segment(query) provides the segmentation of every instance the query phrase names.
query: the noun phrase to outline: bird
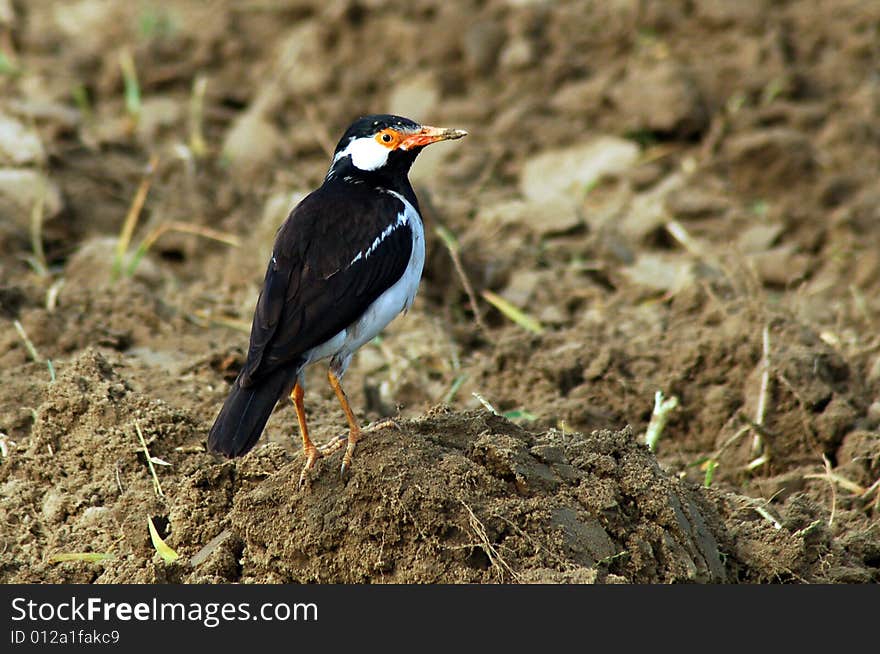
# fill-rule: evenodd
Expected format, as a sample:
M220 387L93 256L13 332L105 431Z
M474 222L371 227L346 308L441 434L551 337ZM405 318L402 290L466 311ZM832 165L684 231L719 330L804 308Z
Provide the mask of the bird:
M425 234L417 197L407 175L418 154L429 144L464 137L466 130L428 126L394 114L362 115L349 126L339 140L323 183L295 205L278 229L254 312L246 358L208 434L208 450L231 458L243 456L256 445L277 403L287 396L293 401L305 460L298 483L302 487L317 460L345 445L340 474L350 469L355 448L363 433L347 398L341 381L356 351L380 333L395 317L411 308L419 286L425 262ZM348 434L318 448L309 435L304 405L306 367L329 360L327 378L348 422Z

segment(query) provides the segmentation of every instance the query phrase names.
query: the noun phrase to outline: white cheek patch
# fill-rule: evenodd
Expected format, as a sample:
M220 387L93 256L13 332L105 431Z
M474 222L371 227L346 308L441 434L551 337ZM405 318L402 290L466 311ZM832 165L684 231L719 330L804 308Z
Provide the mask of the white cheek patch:
M334 163L346 156L351 156L353 165L359 169L366 171L373 171L385 165L387 161L390 150L372 137L362 137L351 141L349 145L342 151L338 153L334 159Z

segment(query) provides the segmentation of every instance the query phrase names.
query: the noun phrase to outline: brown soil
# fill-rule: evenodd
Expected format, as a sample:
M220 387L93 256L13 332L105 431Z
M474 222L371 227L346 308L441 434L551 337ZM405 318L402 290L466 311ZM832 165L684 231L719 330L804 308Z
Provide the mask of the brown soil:
M867 0L615 3L478 1L114 3L0 1L0 119L19 126L10 148L0 143L0 173L45 174L42 268L31 237L32 198L19 183L0 191L0 579L8 582L880 582L880 239L876 172L880 163L880 4ZM358 114L391 110L471 133L417 161L413 175L426 217L430 251L416 306L359 354L346 378L351 400L365 423L393 415L398 424L366 437L346 478L338 474L339 454L319 462L306 489L297 489L301 459L291 406L278 407L259 446L243 459L227 462L205 452L205 436L246 351L248 325L275 228L296 196L320 184L335 137ZM580 189L576 206L539 201L529 181L570 149L602 136L639 145L636 159ZM240 238L239 247L178 230L160 235L131 276L111 274L122 225L152 154L159 158L132 243L172 220ZM543 324L541 334L522 328L479 297L479 322L437 227L455 234L464 271L477 292L495 291ZM342 432L345 418L316 369L305 398L314 435L321 442ZM654 453L643 442L657 391L678 400ZM137 70L142 108L137 118L127 111L119 53L128 48ZM165 564L150 542L148 516L180 559ZM107 560L54 562L53 556L79 552L112 553ZM205 79L202 119L193 122L190 106ZM157 490L137 430L154 458ZM35 362L15 321L37 351ZM199 123L205 150L191 136Z

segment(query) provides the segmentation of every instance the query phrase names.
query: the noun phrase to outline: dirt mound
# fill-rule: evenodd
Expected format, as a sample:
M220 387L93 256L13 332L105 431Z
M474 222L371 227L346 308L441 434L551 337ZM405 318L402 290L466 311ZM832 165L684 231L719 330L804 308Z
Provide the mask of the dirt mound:
M804 517L817 510L801 500L789 527L781 532L754 510L754 501L733 494L713 493L667 473L630 429L590 433L531 432L489 411L456 412L441 406L419 418L371 433L358 450L355 466L345 480L338 475L339 454L320 461L304 490L297 487L302 459L271 443L238 462L219 461L202 450L203 431L190 415L137 393L100 352L89 350L77 357L49 387L26 445L12 449L2 469L0 519L6 526L3 582L400 582L713 582L780 578L817 579L833 557L827 527ZM148 516L182 558L170 565L160 561L146 533ZM75 552L110 553L106 561L49 563L53 556ZM162 494L151 476L138 432L155 461ZM851 566L845 570L848 578L866 578L869 573Z
M489 412L459 413L438 409L418 420L402 422L400 430L374 435L358 457L359 467L345 484L334 475L337 462L330 460L308 494L296 495L298 460L285 465L236 503L230 522L244 538L243 575L248 580L276 574L279 581L316 582L473 582L605 578L612 573L623 579L650 582L685 580L720 581L726 577L716 542L690 490L663 474L644 446L637 445L630 432L595 432L590 436L552 432L534 435Z

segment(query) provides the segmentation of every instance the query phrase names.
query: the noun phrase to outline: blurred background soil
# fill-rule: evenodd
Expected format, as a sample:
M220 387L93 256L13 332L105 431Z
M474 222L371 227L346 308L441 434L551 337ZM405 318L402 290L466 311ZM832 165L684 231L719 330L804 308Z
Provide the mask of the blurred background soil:
M859 583L880 581L880 89L880 4L871 0L770 1L326 0L151 2L0 0L0 582L792 582ZM322 182L338 134L357 116L382 111L470 131L467 139L426 149L411 172L425 214L429 258L414 309L358 354L347 376L349 394L361 420L395 416L400 427L374 433L359 448L349 478L339 479L339 456L320 461L307 489L296 488L301 461L292 407L280 404L255 452L230 463L205 452L205 435L243 361L250 320L275 230L295 202ZM343 432L344 417L317 369L310 376L306 407L318 442ZM653 453L643 444L657 390L678 400ZM180 559L165 563L150 541L148 518ZM526 317L498 309L499 297Z

